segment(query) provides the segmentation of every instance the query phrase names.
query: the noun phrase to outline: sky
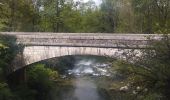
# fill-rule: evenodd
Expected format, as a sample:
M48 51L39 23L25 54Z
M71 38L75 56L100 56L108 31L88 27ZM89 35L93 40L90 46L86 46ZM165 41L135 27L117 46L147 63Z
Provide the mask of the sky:
M95 1L96 4L99 5L101 4L102 0L92 0ZM75 1L79 1L88 2L90 0L73 0Z

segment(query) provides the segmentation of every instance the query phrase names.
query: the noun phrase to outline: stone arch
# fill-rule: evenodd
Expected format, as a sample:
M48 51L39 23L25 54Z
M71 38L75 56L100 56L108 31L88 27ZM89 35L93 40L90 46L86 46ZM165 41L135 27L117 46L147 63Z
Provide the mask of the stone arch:
M52 58L64 56L71 55L90 55L105 56L112 57L116 55L120 55L121 53L121 52L117 50L119 49L111 48L107 48L91 47L67 47L51 46L26 46L24 49L23 54L25 62L25 66L34 63L44 60Z
M15 58L10 68L9 68L7 73L9 74L20 69L24 68L24 67L32 64L38 62L49 59L59 57L70 55L86 55L101 56L116 57L114 56L121 55L122 53L122 52L115 48L109 48L91 47L73 47L55 46L26 46L23 48L23 52L21 56L20 54L18 59L18 57L15 57Z

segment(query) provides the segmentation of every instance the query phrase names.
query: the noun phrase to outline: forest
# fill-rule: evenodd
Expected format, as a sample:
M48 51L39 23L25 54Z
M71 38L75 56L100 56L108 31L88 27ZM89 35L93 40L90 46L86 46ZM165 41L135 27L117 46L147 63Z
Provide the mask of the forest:
M84 2L80 0L74 1L76 0L0 0L0 31L7 31L20 32L18 31L27 32L71 32L76 33L80 32L93 33L166 33L170 32L170 0L101 0L102 2L101 4L97 4L92 0L87 1L89 2Z

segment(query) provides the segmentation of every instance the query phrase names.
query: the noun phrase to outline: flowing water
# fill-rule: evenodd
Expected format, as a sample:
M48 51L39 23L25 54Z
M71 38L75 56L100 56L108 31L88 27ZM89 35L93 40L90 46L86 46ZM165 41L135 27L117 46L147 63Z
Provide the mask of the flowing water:
M113 74L113 72L111 70L111 65L109 61L104 57L99 57L99 59L94 57L90 58L89 57L77 56L79 57L74 57L74 62L71 68L68 68L62 76L61 74L62 79L71 85L74 88L70 88L64 89L60 88L58 93L59 93L60 100L109 100L106 93L102 93L100 89L101 85L99 88L99 83L102 83L104 87L104 84L105 86L107 82L104 82L103 78L110 78ZM55 100L59 100L57 96Z
M75 82L73 82L73 84L75 88L74 92L72 93L75 95L73 95L76 99L77 100L105 100L99 93L98 88L93 79L91 78L93 77L108 76L111 74L107 71L109 70L109 66L108 64L104 64L96 63L91 60L82 59L84 60L77 61L73 69L72 70L68 70L68 73L69 75L73 75L75 78Z
M125 86L121 84L123 79L124 81L124 77L119 74L116 70L113 64L116 60L111 58L95 56L65 56L67 57L63 57L49 60L50 61L45 61L46 66L58 71L59 73L59 78L56 82L54 87L50 92L50 98L49 100L126 100L126 98L127 97L121 95L123 94L119 91L120 87ZM122 97L125 97L125 99L122 99Z

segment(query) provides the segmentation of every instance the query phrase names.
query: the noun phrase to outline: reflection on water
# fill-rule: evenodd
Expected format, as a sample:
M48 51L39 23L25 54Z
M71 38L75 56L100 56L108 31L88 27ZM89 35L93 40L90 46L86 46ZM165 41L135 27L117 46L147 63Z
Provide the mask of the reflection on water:
M107 99L102 99L104 98L100 95L96 85L93 81L92 79L82 78L83 77L79 78L81 77L77 78L73 83L74 87L74 90L67 91L63 92L62 100L105 100ZM56 100L58 100L57 98Z
M77 78L75 82L75 86L76 86L74 93L75 98L78 100L102 100L99 98L101 98L98 93L96 85L94 84L92 80L85 79L79 78Z

